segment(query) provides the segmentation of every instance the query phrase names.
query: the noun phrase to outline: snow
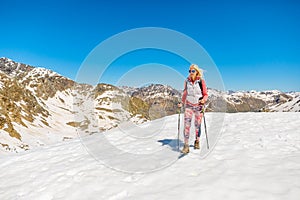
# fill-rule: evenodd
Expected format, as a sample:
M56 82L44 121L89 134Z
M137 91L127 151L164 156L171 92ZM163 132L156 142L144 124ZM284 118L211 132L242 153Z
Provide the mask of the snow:
M0 130L0 143L8 144L12 151L18 152L25 151L20 147L23 144L28 144L30 149L39 146L43 145L47 145L55 143L62 141L66 138L77 138L76 128L66 124L69 122L75 121L74 115L72 111L72 105L73 99L71 95L67 95L66 92L70 92L68 89L67 91L61 92L58 91L53 98L48 98L46 101L39 99L41 105L45 105L45 107L49 112L49 116L45 117L40 114L34 117L34 122L29 122L24 119L23 120L27 127L24 126L15 122L12 122L14 129L22 136L22 141L16 139L12 137L10 137L8 132L4 131L4 128L8 126L5 123L5 127ZM22 100L15 103L19 106L27 103ZM24 116L28 115L23 111L20 112ZM49 126L45 125L42 121L45 121ZM63 101L60 100L63 99Z
M288 101L285 103L278 105L271 106L271 109L275 111L284 112L300 112L300 94L299 92L296 92L292 93L286 93L293 97L293 99Z
M266 101L272 101L274 98L274 96L282 94L283 93L277 90L268 90L260 92L258 91L252 90L250 91L238 91L227 93L227 98L233 97L232 98L248 97L252 97L260 99Z
M1 59L3 59L7 61L8 62L13 62L13 60L9 58L3 57L0 58Z
M137 126L130 124L124 124L120 127L103 133L99 133L47 146L38 147L32 150L16 154L2 154L0 158L0 179L0 199L181 199L207 199L211 200L228 199L279 199L298 200L300 195L300 113L245 113L225 114L221 134L214 133L213 128L216 113L206 113L210 145L216 144L212 151L202 156L202 152L206 151L204 134L202 133L201 151L191 149L189 154L179 159L176 144L178 115L170 116ZM214 140L212 135L218 135L218 139ZM189 144L193 143L193 133ZM156 155L156 159L152 160L152 155Z
M55 72L45 68L40 67L36 67L34 68L30 71L26 77L26 78L34 76L43 77L45 77L47 75L51 76L49 77L54 76L61 76L61 75Z

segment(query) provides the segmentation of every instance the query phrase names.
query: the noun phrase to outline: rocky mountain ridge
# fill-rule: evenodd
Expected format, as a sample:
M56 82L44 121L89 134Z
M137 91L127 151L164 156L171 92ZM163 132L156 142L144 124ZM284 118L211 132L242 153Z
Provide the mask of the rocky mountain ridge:
M20 152L28 149L78 137L78 132L83 135L87 135L117 127L121 122L131 121L135 123L142 123L149 120L153 120L168 115L178 113L177 104L181 97L181 92L169 86L157 84L153 84L140 88L118 87L107 84L99 84L95 86L77 83L50 70L31 66L24 64L15 62L7 58L0 58L0 152ZM253 91L247 92L223 92L212 89L209 89L209 100L207 104L207 112L225 112L290 111L300 112L300 97L299 93L283 93L279 91L273 91L257 92Z

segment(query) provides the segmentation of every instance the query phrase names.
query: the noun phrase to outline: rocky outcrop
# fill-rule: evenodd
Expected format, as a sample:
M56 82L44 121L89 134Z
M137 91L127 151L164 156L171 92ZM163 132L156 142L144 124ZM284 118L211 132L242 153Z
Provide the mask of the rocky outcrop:
M178 108L177 105L181 98L181 93L178 91L169 86L167 86L159 84L152 84L150 85L145 87L139 88L135 88L132 90L128 92L131 96L142 100L146 103L147 107L147 111L149 119L153 120L154 119L161 118L161 117L174 114L178 112Z
M40 116L42 121L46 124L47 123L45 119L49 116L49 112L43 107L34 95L15 79L11 79L4 74L0 72L0 77L2 81L2 86L0 90L0 115L1 113L0 121L0 125L1 129L5 130L10 136L21 140L21 135L14 128L12 122L14 122L27 128L27 123L32 123L37 116Z

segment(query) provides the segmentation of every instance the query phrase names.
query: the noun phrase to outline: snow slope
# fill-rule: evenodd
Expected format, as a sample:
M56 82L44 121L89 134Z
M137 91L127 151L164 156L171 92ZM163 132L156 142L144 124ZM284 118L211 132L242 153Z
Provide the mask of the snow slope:
M207 199L211 200L228 199L259 199L298 200L300 196L300 113L245 113L225 114L225 119L220 137L217 144L211 153L203 157L199 155L207 147L203 146L201 152L192 150L190 154L179 159L172 160L178 154L175 140L177 135L177 115L165 117L163 127L156 126L163 121L156 121L136 127L126 124L121 128L111 130L103 134L96 134L78 139L71 140L50 146L45 146L17 154L1 155L0 162L0 179L0 199L115 199ZM165 160L158 160L165 167L145 173L125 172L117 168L121 166L136 166L137 172L142 172L146 165L152 166L151 162L145 164L142 157L123 157L127 153L150 156L160 150L172 157L171 163L166 165ZM102 152L92 152L99 146L108 146L100 142L104 134L106 140L121 152L118 157L109 157L100 155L111 155L110 146L106 149L101 147ZM207 113L207 120L209 127L209 137L214 134L211 126L214 113ZM139 130L148 130L144 126L157 129L149 138ZM202 134L202 145L206 141ZM192 145L193 141L193 135L189 140ZM147 153L138 151L144 149ZM160 153L160 158L165 158Z
M277 105L274 105L269 108L274 111L285 112L300 112L300 92L293 92L291 93L287 93L292 96L293 96L293 99L290 100L285 103Z

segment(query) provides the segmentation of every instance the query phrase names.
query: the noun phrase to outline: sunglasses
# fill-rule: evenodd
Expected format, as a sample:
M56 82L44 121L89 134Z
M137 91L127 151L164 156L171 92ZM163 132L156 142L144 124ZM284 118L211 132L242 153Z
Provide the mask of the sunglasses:
M195 70L189 70L189 73L195 73L197 71Z

